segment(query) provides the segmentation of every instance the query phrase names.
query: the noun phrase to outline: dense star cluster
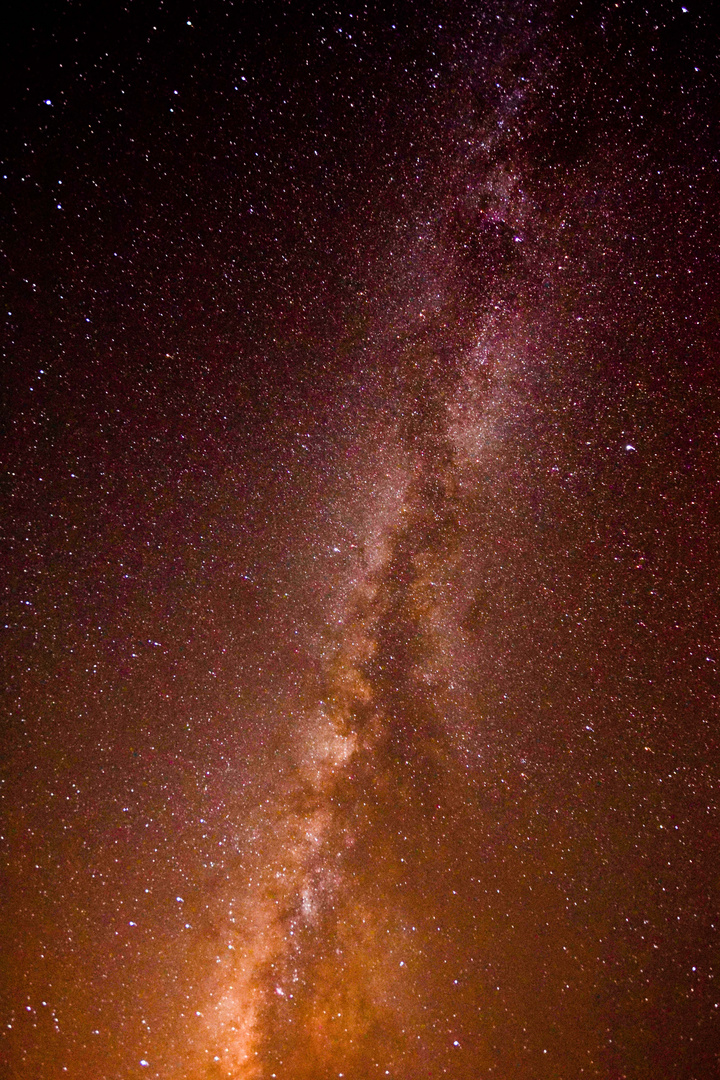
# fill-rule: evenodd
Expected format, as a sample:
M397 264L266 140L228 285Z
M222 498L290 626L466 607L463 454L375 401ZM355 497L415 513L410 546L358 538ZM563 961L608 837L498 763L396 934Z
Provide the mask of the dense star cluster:
M296 3L33 3L14 13L2 47L3 512L3 709L0 1072L13 1080L375 1080L709 1080L720 1075L719 555L720 323L717 42L702 4L466 2L339 6Z

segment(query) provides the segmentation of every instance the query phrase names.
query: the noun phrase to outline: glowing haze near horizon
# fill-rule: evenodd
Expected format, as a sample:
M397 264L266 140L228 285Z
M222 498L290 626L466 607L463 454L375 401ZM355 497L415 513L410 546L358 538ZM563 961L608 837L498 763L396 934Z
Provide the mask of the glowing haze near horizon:
M220 5L29 11L13 25L5 66L9 117L4 133L7 433L5 683L2 1059L6 1077L161 1077L170 1080L360 1080L716 1077L719 1068L717 626L718 473L717 66L710 31L694 6L467 4L351 9Z

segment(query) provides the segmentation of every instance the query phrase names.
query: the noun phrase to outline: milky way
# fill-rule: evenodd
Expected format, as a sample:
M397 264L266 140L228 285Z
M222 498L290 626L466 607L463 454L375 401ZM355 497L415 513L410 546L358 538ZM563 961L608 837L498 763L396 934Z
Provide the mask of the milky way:
M719 1070L717 628L718 475L717 56L701 12L680 6L495 4L304 11L300 5L61 12L19 15L6 59L8 116L4 131L7 433L5 679L2 1061L7 1077L158 1077L170 1080L299 1080L714 1077Z

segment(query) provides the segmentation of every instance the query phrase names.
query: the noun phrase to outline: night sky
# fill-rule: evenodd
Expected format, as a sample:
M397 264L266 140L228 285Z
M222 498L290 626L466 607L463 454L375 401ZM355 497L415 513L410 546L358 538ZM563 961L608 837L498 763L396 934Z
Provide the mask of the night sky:
M720 527L719 50L706 3L461 2L372 5L29 1L4 24L1 52L3 620L0 1074L10 1080L481 1080L709 1080L720 1075L719 565Z

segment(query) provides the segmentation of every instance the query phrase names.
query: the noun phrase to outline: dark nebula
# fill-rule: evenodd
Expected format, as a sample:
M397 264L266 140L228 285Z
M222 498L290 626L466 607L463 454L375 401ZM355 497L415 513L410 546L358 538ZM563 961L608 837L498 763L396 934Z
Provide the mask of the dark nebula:
M717 43L706 5L495 2L337 7L297 3L32 3L13 12L2 43L3 529L4 620L0 1072L11 1080L374 1080L664 1080L720 1076L720 912L718 551L720 542L720 320Z

